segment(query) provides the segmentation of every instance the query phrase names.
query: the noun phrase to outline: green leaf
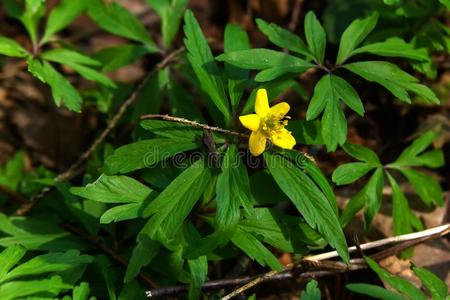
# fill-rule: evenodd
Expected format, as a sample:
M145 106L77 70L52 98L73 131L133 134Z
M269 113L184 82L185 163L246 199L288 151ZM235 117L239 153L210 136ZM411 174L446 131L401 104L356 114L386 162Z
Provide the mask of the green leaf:
M198 23L193 14L190 10L186 10L184 30L186 37L184 41L188 53L187 57L199 81L204 92L209 95L214 104L225 117L225 123L231 122L231 116L228 102L222 80L217 65L216 65L210 49L205 37Z
M147 0L147 2L157 13L161 18L162 23L161 26L164 45L167 49L171 44L178 31L181 19L186 8L189 0Z
M70 0L62 0L60 4L52 9L48 18L44 34L40 42L42 44L46 43L54 34L68 26L71 23L82 13L85 8L85 0L74 1Z
M261 237L263 241L277 248L290 253L295 252L289 236L289 227L284 223L287 219L286 215L280 213L273 209L265 208L255 208L244 219L239 222L239 228L256 236ZM296 233L298 233L298 229L295 227Z
M448 288L445 282L443 281L437 276L432 272L424 268L421 268L414 265L413 270L416 275L420 279L423 284L430 292L433 300L437 300L444 299L448 296Z
M440 206L444 205L443 192L441 187L438 181L431 176L415 170L409 169L400 169L400 171L408 180L414 188L414 189L421 199L428 205L432 205L433 202Z
M146 203L127 203L129 204L120 205L109 209L102 214L100 220L100 224L108 224L112 222L119 222L119 221L135 219L141 217L142 208Z
M349 163L341 165L336 169L334 171L332 176L332 180L338 185L343 185L351 183L355 181L363 176L376 167L375 165L370 164L363 162L352 162L354 163Z
M347 105L360 115L364 115L364 109L361 101L358 95L351 85L350 85L343 79L335 75L328 74L322 77L316 85L307 112L307 121L315 119L323 110L322 123L322 135L328 151L334 151L339 143L340 146L345 142L347 135L347 124L344 113L340 104L340 100L344 101Z
M416 49L413 44L407 43L403 40L399 38L390 38L385 41L371 44L364 46L353 51L352 55L363 53L369 53L381 56L390 57L400 57L407 58L412 60L421 61L430 61L430 56L429 58L428 51L424 48Z
M126 9L115 2L107 4L102 1L104 0L90 0L87 2L88 12L89 16L104 30L117 35L139 42L144 44L150 52L159 52L159 49L151 38L146 28L137 17Z
M313 11L309 11L306 15L304 24L306 41L309 49L313 55L317 63L323 64L324 60L326 43L326 35L325 31L315 15Z
M282 271L282 266L278 260L254 235L243 230L238 227L232 238L232 243L243 251L252 259L257 261L262 267L267 265L271 268L278 271Z
M0 254L0 260L2 263L0 266L0 282L3 282L4 279L10 269L19 262L26 252L26 250L23 246L19 245L13 245L3 250Z
M374 216L378 211L381 205L382 195L382 191L384 183L383 168L378 166L377 168L363 189L358 192L349 202L345 208L341 216L340 221L342 225L347 224L356 213L364 207L365 207L365 225L367 229L369 227Z
M327 179L324 175L319 167L312 161L306 157L302 161L303 167L306 172L314 181L320 188L326 197L337 215L338 215L338 207L334 193L332 188L329 183Z
M278 186L271 175L266 170L253 173L250 177L250 182L251 192L254 201L256 205L261 206L259 205L276 204L280 202L287 201L289 200L283 193Z
M41 55L43 59L50 61L68 65L73 64L80 64L90 66L100 66L101 64L100 62L94 59L79 52L65 48L56 48L43 52ZM70 64L66 63L70 62Z
M322 128L320 120L314 120L310 121L302 120L293 120L288 123L287 129L292 132L292 135L296 138L297 144L316 145L320 145L324 143L322 136Z
M249 71L238 67L225 63L225 71L228 77L228 90L232 107L235 112L237 107L245 89L248 82ZM247 33L243 30L240 26L231 24L227 24L224 35L224 53L230 53L236 51L249 49L250 45Z
M0 282L10 281L19 277L28 276L47 273L52 272L59 272L64 271L75 266L76 265L89 263L92 261L92 257L87 255L81 255L78 250L70 250L64 253L60 252L50 253L34 257L28 261L16 267L10 271L4 276Z
M133 280L139 273L142 267L148 266L153 259L157 255L161 248L161 244L159 242L152 240L145 234L139 234L137 238L137 244L133 249L129 263L127 267L126 272L124 279L124 283L127 283Z
M113 88L117 87L115 83L107 76L91 68L87 67L83 65L75 64L71 62L67 62L66 65L73 69L83 77L88 80L97 82L107 87Z
M86 79L98 82L104 85L112 88L116 87L115 83L105 75L87 66L99 66L101 63L89 57L75 51L63 48L58 48L42 53L42 58L43 58L49 61L55 62L66 65L73 69Z
M291 200L310 226L318 230L337 251L344 261L348 261L349 257L346 241L337 217L333 209L327 199L320 190L308 176L301 170L285 159L273 154L265 153L264 157L271 173L278 185L282 190Z
M115 150L114 153L106 158L104 172L109 175L120 173L126 173L144 168L148 168L163 160L167 159L179 153L197 148L197 144L191 141L185 140L175 140L162 138L158 139L143 140L123 146Z
M153 216L143 229L152 239L159 230L168 238L173 237L181 226L184 220L189 214L198 200L205 190L211 178L211 171L205 165L204 159L199 159L172 181L150 204L143 212L144 217Z
M349 155L361 161L363 161L371 164L380 165L381 163L376 153L370 149L358 144L345 143L343 146L344 151Z
M345 30L341 37L338 53L336 61L336 64L341 64L351 56L354 50L372 31L375 27L377 23L379 14L377 12L373 12L372 14L365 18L361 19L357 19L352 22Z
M87 184L85 187L72 187L70 190L71 193L81 197L104 203L130 203L134 202L139 203L143 202L150 194L152 190L138 181L128 176L109 176L102 174L95 182Z
M227 240L234 231L240 219L240 206L243 206L248 213L252 207L250 191L250 186L246 168L243 164L238 152L236 145L231 145L223 158L221 172L218 178L216 188L216 197L217 209L215 222L217 231L224 233Z
M93 55L93 58L101 63L102 67L102 71L107 72L116 70L133 63L147 54L151 53L148 48L142 45L132 44L123 44L118 46L106 48L101 50Z
M307 111L307 120L315 119L329 104L330 102L337 101L340 99L346 103L350 108L362 116L364 115L364 110L363 105L357 93L352 86L343 79L335 75L330 74L322 77L316 85L314 91L312 98Z
M323 114L322 119L322 136L324 140L327 147L327 151L334 151L337 147L338 144L341 145L346 142L347 134L347 124L344 113L337 98L333 98L328 101Z
M241 68L259 70L264 70L257 74L255 81L268 81L276 78L288 73L301 73L314 66L314 65L300 58L281 52L268 49L261 49L252 49L236 51L219 55L216 59Z
M206 256L201 256L195 259L189 259L188 264L191 275L191 279L189 289L189 300L193 300L200 299L201 293L201 289L206 279L208 271L208 264Z
M432 131L428 131L423 134L419 137L413 141L413 143L405 149L393 163L389 164L389 167L395 168L399 169L405 167L418 166L439 167L444 165L444 157L442 151L429 151L419 155L429 147L436 138L436 133Z
M386 300L403 300L405 299L398 294L390 291L382 287L370 284L359 283L355 283L353 284L348 284L347 283L346 288L356 293L370 296L374 298Z
M300 37L281 27L274 23L267 24L264 20L257 18L256 22L259 29L261 31L267 36L270 41L281 48L285 48L291 51L309 58L311 57L311 54L303 41Z
M384 87L400 100L409 103L411 102L408 92L413 92L421 96L430 102L436 104L441 103L432 90L425 86L418 83L418 79L410 75L391 63L383 61L364 61L362 62L357 62L345 65L343 67L360 76L369 81L378 83Z
M64 104L67 108L78 113L81 109L82 103L82 99L79 93L67 79L62 76L59 72L54 69L52 65L45 61L42 62L38 60L34 59L27 60L28 66L28 70L32 75L36 77L41 81L49 85L51 89L52 95L57 106Z
M174 122L167 121L161 120L154 120L151 119L147 120L143 120L140 124L144 129L148 130L157 135L175 140L183 141L194 141L202 138L203 134L202 130L186 124L182 124Z
M255 81L258 82L265 82L273 80L282 76L286 74L298 74L302 73L306 70L311 66L296 66L280 65L282 66L277 66L265 69L258 73L255 77Z
M29 35L33 45L37 45L37 33L39 25L40 19L44 16L46 8L45 0L29 0L21 1L25 3L23 12L20 7L16 1L12 0L11 1L3 0L4 4L9 15L19 20L23 24Z
M19 281L9 282L4 284L0 286L0 298L5 300L16 299L24 299L25 296L29 296L38 294L45 293L51 296L55 296L59 294L62 290L66 290L72 288L72 286L63 282L60 276L53 276L48 279L37 280Z
M0 36L0 54L12 57L18 57L22 58L27 57L30 55L27 50L26 50L18 43L14 40L6 37Z
M450 1L448 0L440 0L438 1L448 9L450 10Z
M364 108L360 98L355 89L345 80L340 77L335 75L331 76L331 85L335 91L336 95L348 106L359 115L362 116L364 115Z
M413 284L402 278L394 276L379 266L375 261L368 257L365 257L365 259L370 268L377 273L380 278L386 283L403 295L408 297L408 299L415 300L427 300L426 296L417 288Z
M405 234L413 232L413 227L420 231L423 227L420 220L410 209L408 201L395 180L388 172L387 174L388 179L392 189L392 206L393 228L394 235L398 235Z
M90 293L90 288L88 283L86 282L81 282L79 285L74 287L72 293L72 300L88 300Z
M321 298L321 293L319 288L318 287L318 282L315 280L310 280L306 286L306 290L302 291L300 296L302 300L320 300Z
M25 154L23 151L19 151L14 154L14 156L7 161L5 165L0 168L0 185L4 186L16 192L19 188L19 185L25 175Z
M67 248L78 249L83 249L86 245L66 231L62 230L59 226L59 221L54 219L54 215L45 215L42 217L30 218L12 217L8 218L5 214L0 213L0 231L4 233L3 237L0 238L0 246L7 247L20 244L29 250L36 250L59 251L66 250Z

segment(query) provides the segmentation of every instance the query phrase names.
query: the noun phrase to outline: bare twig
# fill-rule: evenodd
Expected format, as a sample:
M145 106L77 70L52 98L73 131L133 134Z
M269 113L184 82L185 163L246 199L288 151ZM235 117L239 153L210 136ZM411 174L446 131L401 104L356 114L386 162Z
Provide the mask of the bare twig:
M399 245L395 247L394 246L396 253L388 252L389 256L402 251L416 244L432 238L443 236L450 232L450 224L446 224L437 227L414 233L392 237L360 245L360 250L365 250L375 248L386 245L401 242L403 242L407 245ZM253 287L259 284L260 282L265 281L279 273L278 271L271 271L257 277L253 280L229 294L223 297L222 300L228 300ZM337 251L332 251L330 252L307 257L303 260L318 261L333 258L338 256ZM295 263L290 263L280 272L291 270L295 265ZM355 246L349 248L349 252L353 252L359 249Z
M348 265L340 262L325 260L336 256L334 251L326 253L310 256L298 262L289 264L280 272L272 271L255 276L249 276L208 281L203 285L202 290L206 291L227 288L243 284L245 285L222 298L223 299L229 299L253 287L262 282L269 282L294 279L298 279L302 280L327 276L349 271L353 271L368 268L363 258L352 259ZM416 245L428 240L444 236L450 232L450 224L440 226L419 232L375 241L360 245L360 249L371 249L400 242L401 243L370 256L378 261L396 254ZM179 294L188 290L188 285L173 286L157 288L146 292L148 298L157 297ZM357 247L350 247L348 252L355 252Z
M127 261L118 254L108 247L97 237L92 236L80 229L76 227L69 224L63 223L65 224L61 224L61 227L78 236L84 239L93 245L100 250L104 252L110 256L114 261L126 268L128 265ZM141 272L138 274L138 278L147 285L152 288L157 288L158 284L153 281L149 276Z
M434 234L444 235L448 233L450 229L450 224L446 224L436 227L413 233L396 236L386 238L371 242L366 243L360 245L361 250L366 250L376 248L383 246L392 244L402 242L419 239L421 238L436 235ZM322 260L334 258L339 256L337 251L333 251L325 253L308 257L306 259L318 260ZM353 246L348 248L350 253L357 251L357 246Z
M145 115L141 116L141 120L152 119L158 119L167 121L180 123L188 125L193 127L200 128L210 131L222 133L235 136L242 138L246 138L250 137L246 134L241 133L224 129L219 127L215 127L205 124L199 123L195 121L189 120L184 118L171 116L167 115L157 114L147 114L149 115Z
M303 0L296 0L294 4L290 22L288 26L289 30L291 31L295 31L299 21L300 11L301 13L301 7L303 3Z
M107 137L116 126L129 107L134 103L145 86L154 74L161 70L175 60L178 55L183 52L185 48L181 47L168 55L150 71L133 92L122 104L108 125L99 136L84 153L82 153L78 160L74 163L65 171L59 174L54 180L58 182L69 180L76 176L84 163L96 149L100 144L104 142ZM30 201L23 205L16 211L16 215L26 215L51 189L47 187L32 197Z

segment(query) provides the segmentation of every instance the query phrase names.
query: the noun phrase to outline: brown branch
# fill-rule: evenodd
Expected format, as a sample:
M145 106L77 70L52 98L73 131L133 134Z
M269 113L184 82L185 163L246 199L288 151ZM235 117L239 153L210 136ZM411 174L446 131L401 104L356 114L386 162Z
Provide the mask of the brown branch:
M117 253L108 247L97 237L92 236L80 229L70 224L65 223L60 226L65 229L73 234L78 236L82 238L100 250L104 252L113 259L117 263L127 269L128 264L126 260ZM157 288L159 285L152 280L147 274L141 272L137 275L139 279L148 286L152 288Z
M208 281L203 285L202 290L207 291L228 288L244 284L244 285L221 299L229 299L253 287L262 282L269 282L293 279L299 279L303 280L311 278L316 278L345 272L358 270L367 268L365 261L361 258L352 259L348 265L341 262L331 261L327 260L337 256L334 250L330 252L311 256L305 258L301 261L289 264L280 272L272 271L255 276L249 276ZM411 247L431 239L442 237L450 232L450 224L446 224L441 226L425 230L420 232L382 239L360 245L360 249L371 249L393 244L401 243L370 256L377 261L399 253ZM167 296L177 294L188 290L189 285L178 285L153 289L146 292L147 297ZM350 247L348 252L357 252L357 247Z
M450 232L450 224L446 224L437 227L414 233L392 237L360 245L361 250L375 248L385 245L396 243L400 241L405 242L406 245L400 246L400 245L393 247L397 252L390 251L386 257L402 251L417 244L429 239L446 235ZM221 298L221 300L228 300L253 287L279 273L278 271L271 271L261 275L243 286L235 290L231 293ZM304 260L317 261L328 259L338 255L336 251L326 253L307 257ZM290 270L296 265L294 263L286 265L283 271ZM358 249L356 246L348 248L350 253ZM381 257L377 258L381 260Z
M100 135L85 152L83 152L76 162L71 165L67 170L59 174L54 181L59 182L69 180L75 177L81 169L83 164L97 148L100 144L104 142L107 137L116 126L129 107L134 104L142 90L154 74L166 67L175 60L177 56L186 49L182 47L169 54L148 73L133 92L122 104L106 128L102 131ZM26 214L37 205L37 203L52 189L48 187L45 187L37 194L32 197L31 200L20 207L15 214L20 216Z
M288 26L288 29L291 31L295 31L296 28L298 24L302 5L303 4L303 0L296 0L294 4L290 22Z
M170 115L154 114L147 114L149 115L145 115L141 116L141 120L152 119L157 119L162 120L179 123L185 124L194 127L203 129L209 131L217 132L235 136L242 138L246 138L250 137L246 134L241 133L224 129L219 127L215 127L205 124L200 123L196 121L189 120L184 118L171 116Z

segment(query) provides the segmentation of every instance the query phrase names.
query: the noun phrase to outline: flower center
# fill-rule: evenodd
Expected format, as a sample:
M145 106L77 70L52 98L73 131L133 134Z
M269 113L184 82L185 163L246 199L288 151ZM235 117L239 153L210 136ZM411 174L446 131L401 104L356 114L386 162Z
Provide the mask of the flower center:
M287 116L284 118L279 116L269 115L264 119L262 120L262 124L261 128L263 132L265 135L269 136L274 133L277 132L281 131L284 127L288 125L288 121L289 117Z

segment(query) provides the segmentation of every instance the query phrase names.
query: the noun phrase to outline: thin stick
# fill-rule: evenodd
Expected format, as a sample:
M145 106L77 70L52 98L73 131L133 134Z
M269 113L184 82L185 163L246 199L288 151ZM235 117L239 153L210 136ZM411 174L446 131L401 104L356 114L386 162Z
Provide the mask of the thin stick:
M299 262L287 265L283 271L279 272L273 271L263 274L255 276L248 276L208 281L203 285L202 290L206 291L227 288L252 282L270 282L283 280L316 278L340 273L348 271L358 270L367 268L367 266L362 258L351 259L347 266L341 262L331 261L319 261L311 259L316 258L323 259L324 255L316 255ZM418 244L428 240L446 235L450 229L450 224L441 226L413 234L408 234L396 237L397 239L389 238L367 243L360 246L367 249L374 248L374 245L382 246L394 243L400 241L401 243L370 256L377 261L389 257ZM165 296L177 294L188 291L189 285L177 285L175 286L163 287L151 290L146 292L148 298L152 297ZM312 268L316 269L299 273L299 269ZM266 280L260 280L263 276ZM238 295L233 293L232 297ZM230 294L221 299L227 298Z
M434 237L441 236L445 235L450 232L450 224L446 224L437 227L414 233L397 236L384 239L360 245L360 249L369 249L379 247L384 245L396 243L401 242L409 242L413 240L422 240L428 237ZM277 271L271 271L261 275L243 286L235 290L229 294L221 298L221 300L228 300L253 287L275 275L281 272ZM333 251L326 253L307 257L305 260L318 261L327 259L338 256L337 251ZM293 268L295 264L291 263L286 266L283 271L285 271ZM358 249L354 246L349 248L349 252L353 252Z
M371 242L366 243L360 245L361 250L366 250L380 247L385 245L407 241L411 240L420 239L420 238L442 233L447 234L450 230L450 224L443 225L421 231L413 233L396 236L386 238ZM314 260L323 260L333 258L339 256L336 250L329 252L316 255L306 257L305 259ZM348 248L349 253L357 251L357 247L354 246Z
M103 143L107 137L116 126L129 107L134 103L145 86L153 75L168 65L181 53L185 50L183 46L168 55L150 71L133 92L122 104L108 125L86 151L82 153L78 160L74 163L65 171L59 174L54 180L58 182L69 180L76 176L84 162L85 162L101 143ZM31 200L20 207L15 214L21 216L26 214L37 205L37 203L52 189L45 187L37 194L32 197Z
M169 116L171 115L153 114L147 114L149 115L145 115L141 116L141 120L152 119L156 119L185 124L193 127L200 128L210 131L223 133L226 134L236 136L242 138L246 138L250 137L246 134L241 133L224 129L219 127L215 127L205 124L179 117Z
M294 4L290 23L289 23L288 27L290 31L295 31L296 27L297 27L301 10L301 7L303 3L303 0L296 0Z

